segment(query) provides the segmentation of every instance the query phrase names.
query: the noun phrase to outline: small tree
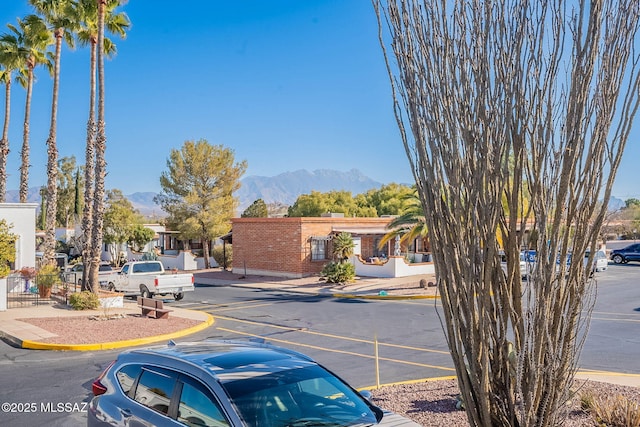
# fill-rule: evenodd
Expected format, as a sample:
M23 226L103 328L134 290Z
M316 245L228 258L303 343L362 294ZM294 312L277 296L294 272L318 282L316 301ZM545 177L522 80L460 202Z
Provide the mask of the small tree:
M120 247L129 241L134 227L139 220L139 216L133 206L124 196L120 190L115 189L107 191L106 203L106 208L104 216L104 242L111 245L111 258L117 267L120 261Z
M185 142L180 150L173 149L167 162L167 171L163 172L160 178L162 192L154 199L170 215L166 223L179 232L182 239L200 239L202 243L205 268L209 268L209 242L229 231L231 219L235 213L237 201L233 194L240 186L240 179L247 167L246 161L236 163L233 150L219 145L210 145L206 140Z
M153 240L155 233L152 229L146 227L142 224L134 224L131 228L129 237L127 243L136 251L142 251L147 244Z
M332 251L333 261L324 266L320 276L326 277L328 283L347 283L352 281L355 277L355 267L350 261L355 246L351 234L343 232L334 237L332 241Z
M16 252L15 248L16 236L10 232L12 227L4 219L0 219L0 278L5 277L9 274L12 265L15 261Z
M241 217L253 217L255 218L268 217L268 209L266 203L261 199L257 199L248 207L245 210L241 215Z

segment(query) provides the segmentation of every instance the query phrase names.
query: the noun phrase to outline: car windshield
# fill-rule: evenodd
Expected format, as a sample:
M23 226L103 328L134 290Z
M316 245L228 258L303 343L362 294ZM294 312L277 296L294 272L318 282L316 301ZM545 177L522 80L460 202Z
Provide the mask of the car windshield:
M319 366L301 367L222 383L242 418L248 426L265 427L326 427L368 425L377 423L376 415L361 397L338 379Z

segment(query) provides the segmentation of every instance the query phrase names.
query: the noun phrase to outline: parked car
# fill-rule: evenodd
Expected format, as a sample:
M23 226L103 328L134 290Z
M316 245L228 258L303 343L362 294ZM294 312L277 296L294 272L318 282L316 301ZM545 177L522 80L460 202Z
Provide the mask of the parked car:
M600 250L596 252L591 273L590 274L592 275L597 272L601 272L608 269L608 260L604 251ZM530 250L525 252L524 253L524 257L528 266L529 271L531 271L536 261L537 254L535 250ZM567 265L570 265L573 257L573 253L567 253ZM584 257L584 262L585 268L590 254L591 252L587 251ZM559 269L560 262L558 257L556 260L556 269Z
M522 278L526 278L529 274L529 270L525 253L521 251L520 256L519 265L521 276ZM501 261L501 266L506 275L507 273L507 264L506 255L504 251L500 251Z
M592 272L600 272L608 270L608 259L604 251L600 250L595 252L595 257L593 263ZM588 250L585 254L584 263L587 264L590 253Z
M360 393L334 374L307 356L294 351L266 344L235 341L205 341L177 344L170 342L167 346L126 351L114 361L92 385L94 397L89 403L87 426L118 426L133 425L156 426L235 426L274 427L297 426L391 426L418 427L418 424L396 414L382 410L369 401L365 392Z
M630 261L640 261L640 243L635 243L620 249L616 249L612 250L610 255L610 259L616 264L628 263Z
M79 263L73 265L67 266L67 269L64 273L64 278L65 282L70 283L82 284L83 268L83 263ZM99 266L98 276L99 284L102 286L106 285L110 274L114 272L114 271L111 265L107 263L100 263Z

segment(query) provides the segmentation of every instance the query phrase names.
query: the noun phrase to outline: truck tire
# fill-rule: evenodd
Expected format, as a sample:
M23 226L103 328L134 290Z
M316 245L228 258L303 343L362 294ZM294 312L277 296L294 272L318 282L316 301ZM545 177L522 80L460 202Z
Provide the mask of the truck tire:
M177 301L179 301L183 299L184 297L184 293L182 292L178 293L175 293L174 295L174 299Z
M142 297L145 298L152 298L153 296L153 295L148 289L145 285L140 285L140 292Z
M108 282L108 290L112 292L115 292L115 288L114 284L110 282L109 284Z

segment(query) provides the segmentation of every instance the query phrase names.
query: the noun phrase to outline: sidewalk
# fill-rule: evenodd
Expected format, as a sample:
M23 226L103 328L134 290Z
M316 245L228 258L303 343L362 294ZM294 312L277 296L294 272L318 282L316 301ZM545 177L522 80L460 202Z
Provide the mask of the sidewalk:
M435 286L435 275L420 275L392 278L379 278L359 277L352 283L346 285L327 283L316 276L292 279L253 275L242 275L220 270L202 270L194 273L196 285L227 286L254 288L323 295L331 295L337 297L395 299L393 298L437 298L437 290Z
M358 278L354 283L346 285L328 284L316 277L310 277L298 279L282 279L264 276L240 275L225 271L207 270L194 273L196 285L203 286L232 286L297 293L332 296L338 298L383 299L430 299L439 298L435 286L428 286L429 282L435 282L435 277L429 275L398 278ZM104 312L100 310L79 312L65 309L47 304L25 308L12 308L0 313L0 336L20 347L56 350L62 349L55 345L49 345L38 342L53 336L50 332L17 319L40 317L47 318L99 315ZM172 317L191 319L200 321L198 326L183 330L171 335L153 336L152 332L147 339L116 342L93 345L75 346L76 348L62 348L69 350L96 350L128 347L152 343L185 336L207 328L213 324L214 320L209 314L172 306ZM640 374L629 374L614 372L585 370L578 373L577 378L604 382L628 386L640 387ZM125 314L139 314L140 310L135 303L125 303L125 307L116 310Z

